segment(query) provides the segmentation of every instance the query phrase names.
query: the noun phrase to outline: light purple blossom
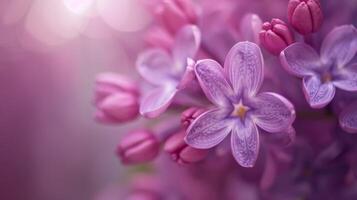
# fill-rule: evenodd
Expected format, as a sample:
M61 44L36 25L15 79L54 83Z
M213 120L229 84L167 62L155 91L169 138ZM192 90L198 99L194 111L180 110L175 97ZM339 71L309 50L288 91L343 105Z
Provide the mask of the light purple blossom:
M198 61L194 67L195 73L200 85L208 99L216 106L202 114L191 124L187 131L186 142L191 146L195 148L206 149L213 147L220 143L231 132L231 147L233 156L240 165L244 167L253 167L257 158L259 150L259 127L268 132L281 132L287 130L292 124L295 118L295 111L293 105L285 98L275 93L266 92L258 93L264 79L263 58L260 49L256 44L249 42L239 42L231 48L226 58L223 69L216 61L208 59Z
M281 52L280 56L280 60L285 69L290 73L298 77L303 78L303 90L306 98L311 107L316 108L321 108L330 103L335 94L335 87L344 90L353 92L357 91L357 63L350 63L357 51L357 29L352 25L345 25L333 29L326 37L322 44L320 55L311 47L303 43L294 43Z
M146 93L141 102L140 108L140 112L143 116L151 118L156 117L165 111L171 103L177 92L184 88L188 82L194 78L192 67L194 63L191 58L194 58L198 50L200 42L200 31L196 26L188 25L182 28L177 35L171 54L161 49L150 49L140 55L137 62L137 69L141 76L154 86L154 89Z

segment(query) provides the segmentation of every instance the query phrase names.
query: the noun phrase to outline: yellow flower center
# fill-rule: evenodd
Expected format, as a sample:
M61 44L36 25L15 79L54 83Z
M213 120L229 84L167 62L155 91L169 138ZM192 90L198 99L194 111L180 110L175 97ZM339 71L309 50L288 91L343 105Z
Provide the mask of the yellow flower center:
M332 81L332 77L330 73L326 72L322 75L322 82L324 83Z
M232 113L233 116L236 116L242 119L244 119L248 110L249 110L249 107L244 106L242 103L243 102L238 103L240 104L234 105L234 109Z

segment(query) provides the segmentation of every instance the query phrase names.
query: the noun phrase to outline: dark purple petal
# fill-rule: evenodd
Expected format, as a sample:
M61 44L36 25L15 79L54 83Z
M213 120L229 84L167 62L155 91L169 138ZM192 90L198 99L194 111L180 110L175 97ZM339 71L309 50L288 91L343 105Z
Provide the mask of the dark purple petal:
M335 94L335 88L333 84L331 82L323 83L322 83L318 76L311 76L309 77L305 77L303 80L303 90L306 98L308 102L312 108L321 108L325 106L330 103L330 102L333 98Z
M240 93L244 89L249 95L256 94L260 87L263 81L264 76L263 65L263 58L259 47L255 44L251 42L239 42L231 48L225 60L224 69L233 87L233 89L236 94Z
M280 61L283 67L290 73L296 76L301 77L309 75L313 75L315 70L321 67L319 55L317 53L313 48L303 43L293 43L282 51L280 54Z
M344 108L339 117L339 121L340 125L346 132L353 133L357 133L357 101L353 103L345 108Z
M231 143L232 153L234 157L239 164L244 167L253 167L257 159L259 150L259 134L258 130L256 126L250 119L246 119L243 123L241 120L237 120L233 129L232 128Z
M182 28L177 34L173 50L173 56L175 61L175 65L179 68L182 68L181 71L185 70L187 58L194 58L198 50L200 43L201 39L201 35L199 30L197 26L191 25L187 25Z
M160 49L150 49L140 54L137 60L136 66L138 71L141 76L149 82L156 85L162 85L166 82L165 81L169 80L171 75L173 71L174 64L169 54L166 52Z
M164 112L168 107L171 103L174 97L178 90L173 86L167 85L166 86L160 87L157 88L152 91L151 91L143 97L140 107L140 111L141 115L142 115L149 118L153 118L158 116Z
M344 66L353 58L357 51L357 32L356 28L352 25L344 25L336 28L331 31L325 38L322 45L321 50L321 59L326 63L331 63L328 61L332 61L338 66Z
M195 73L201 87L203 91L207 97L210 101L217 105L223 106L227 106L229 102L229 97L232 92L232 90L224 75L223 70L219 63L213 60L205 59L206 60L201 60L196 63L195 68Z
M334 85L339 88L343 90L356 92L357 90L357 63L353 63L353 64L345 68L340 69L337 76L333 82Z
M293 122L295 118L295 113L294 106L286 99L280 95L273 93L265 92L267 93L262 93L258 94L254 102L255 110L252 111L252 117L254 121L259 127L268 132L280 132L289 128Z
M233 122L232 119L227 118L227 111L219 109L214 109L206 112L201 115L191 124L187 130L187 135L184 140L191 146L195 148L202 149L207 149L215 146L221 142L231 131L233 126Z

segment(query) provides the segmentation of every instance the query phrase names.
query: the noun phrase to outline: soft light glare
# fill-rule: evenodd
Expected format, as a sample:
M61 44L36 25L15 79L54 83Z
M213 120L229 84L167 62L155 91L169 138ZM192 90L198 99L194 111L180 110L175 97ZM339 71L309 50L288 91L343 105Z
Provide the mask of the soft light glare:
M125 31L129 32L136 31L143 29L150 21L150 17L143 7L135 0L101 0L97 2L98 12L105 22L110 26L115 29L119 31Z
M33 3L27 16L25 24L26 29L33 37L42 42L49 45L54 45L59 44L69 39L72 39L79 35L84 26L87 21L82 17L72 12L64 5L62 1L54 0L38 0Z
M79 15L83 15L90 10L92 6L95 2L95 0L64 0L64 5L72 12Z

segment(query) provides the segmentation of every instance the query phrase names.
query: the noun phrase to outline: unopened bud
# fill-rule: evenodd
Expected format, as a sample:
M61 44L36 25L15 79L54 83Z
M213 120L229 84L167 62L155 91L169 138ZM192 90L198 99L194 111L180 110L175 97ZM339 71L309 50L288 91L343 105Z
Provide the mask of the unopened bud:
M103 73L98 76L96 81L95 98L95 103L97 108L96 119L101 122L114 123L121 123L133 120L138 116L139 110L139 97L138 93L137 84L133 81L125 77L112 73Z
M309 34L313 32L316 32L321 26L323 19L323 15L320 2L319 0L290 0L288 4L288 19L291 25L300 33L304 35Z
M202 160L207 156L208 150L204 149L196 149L187 145L184 140L185 134L184 130L180 132L173 135L165 142L164 149L167 152L171 155L172 159L180 164L185 164L197 162Z
M184 128L187 129L193 121L203 113L206 111L206 110L202 108L193 107L186 109L181 115L181 123Z
M123 164L137 164L147 162L153 160L158 154L160 145L158 140L156 136L151 132L146 130L139 131L133 132L125 136L120 143L117 149L117 154L120 158Z
M259 35L260 39L260 43L270 52L273 54L277 55L285 48L294 42L293 36L286 23L279 19L272 19L271 22L265 22Z
M197 18L196 12L193 4L191 0L165 0L159 8L157 9L156 14L163 25L170 33L175 33L182 27L187 24L193 24L196 22Z

